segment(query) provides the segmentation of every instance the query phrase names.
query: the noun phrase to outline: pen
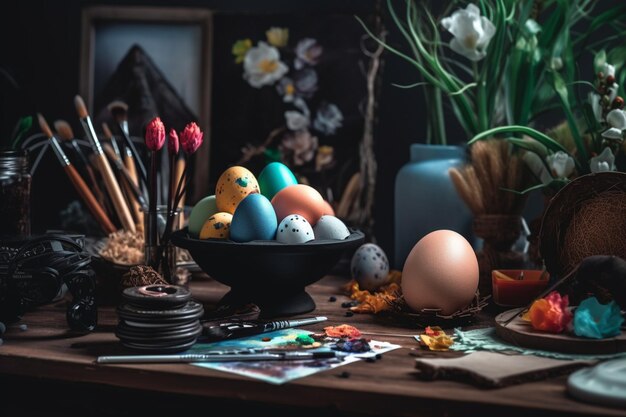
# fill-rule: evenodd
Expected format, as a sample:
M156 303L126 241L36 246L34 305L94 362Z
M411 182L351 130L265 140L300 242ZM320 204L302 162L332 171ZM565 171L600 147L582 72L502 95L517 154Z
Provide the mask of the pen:
M316 359L343 358L344 354L334 351L324 351L320 352L290 352L239 354L213 354L207 353L171 355L139 355L117 356L101 356L97 358L96 363L109 364L154 363L182 363L205 362L257 361L276 360L283 361Z
M255 321L236 321L216 324L212 325L204 322L203 339L218 340L230 339L274 331L282 329L297 327L326 321L327 317L321 316L298 319L263 322Z

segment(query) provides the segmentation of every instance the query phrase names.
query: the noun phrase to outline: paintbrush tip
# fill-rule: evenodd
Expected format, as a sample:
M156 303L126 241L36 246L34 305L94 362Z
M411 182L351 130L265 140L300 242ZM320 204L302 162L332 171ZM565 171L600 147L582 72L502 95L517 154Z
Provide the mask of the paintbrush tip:
M45 119L41 113L37 113L37 117L38 119L39 125L43 133L49 138L53 136L52 132L48 124Z
M108 126L109 125L105 122L102 123L102 127L105 137L108 138L112 138L113 136L112 132Z
M67 141L72 141L70 140L74 139L74 135L72 129L67 121L63 120L56 120L53 124L55 129L57 132L60 138Z
M89 115L84 101L80 95L76 95L74 99L74 103L78 114L81 119L88 117Z
M128 106L125 102L118 100L111 102L107 107L110 112L116 120L118 122L125 120L127 116Z

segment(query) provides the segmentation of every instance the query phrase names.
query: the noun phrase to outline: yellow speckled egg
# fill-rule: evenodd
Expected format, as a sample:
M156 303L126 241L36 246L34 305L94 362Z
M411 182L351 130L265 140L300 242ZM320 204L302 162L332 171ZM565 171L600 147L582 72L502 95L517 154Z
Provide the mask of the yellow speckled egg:
M199 235L200 239L228 239L230 234L230 227L232 219L232 215L230 213L222 212L218 212L208 218L202 227Z
M225 212L233 214L239 203L250 194L259 193L259 187L258 182L254 175L246 168L239 166L233 166L222 173L217 183L215 193L218 212Z

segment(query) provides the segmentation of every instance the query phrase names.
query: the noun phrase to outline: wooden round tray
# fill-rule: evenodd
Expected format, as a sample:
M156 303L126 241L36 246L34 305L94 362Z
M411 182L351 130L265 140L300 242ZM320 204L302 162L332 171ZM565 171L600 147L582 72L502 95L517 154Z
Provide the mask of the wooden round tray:
M533 329L531 325L527 322L518 317L512 320L508 325L504 326L504 323L514 315L522 310L517 308L502 313L496 316L496 334L505 341L514 345L527 348L574 354L613 354L626 351L626 334L624 331L618 336L612 338L600 339L590 339L568 334L555 334L543 332Z

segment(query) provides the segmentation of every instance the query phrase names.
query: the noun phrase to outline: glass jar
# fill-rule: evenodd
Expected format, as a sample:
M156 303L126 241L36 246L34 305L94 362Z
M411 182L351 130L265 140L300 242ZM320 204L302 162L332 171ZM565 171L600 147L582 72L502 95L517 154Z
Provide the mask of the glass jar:
M0 150L0 235L11 236L29 236L31 231L30 216L30 204L31 176L29 172L29 161L26 151Z
M153 268L162 275L165 280L172 284L179 285L186 285L187 283L177 272L177 263L179 256L179 248L173 245L169 239L171 235L165 237L168 242L161 242L167 223L167 206L158 206L155 214L156 218L156 231L150 220L153 215L149 210L144 211L144 221L145 263ZM175 232L181 228L181 210L177 209L174 213L171 223L171 233ZM152 242L151 236L156 233L155 246Z

